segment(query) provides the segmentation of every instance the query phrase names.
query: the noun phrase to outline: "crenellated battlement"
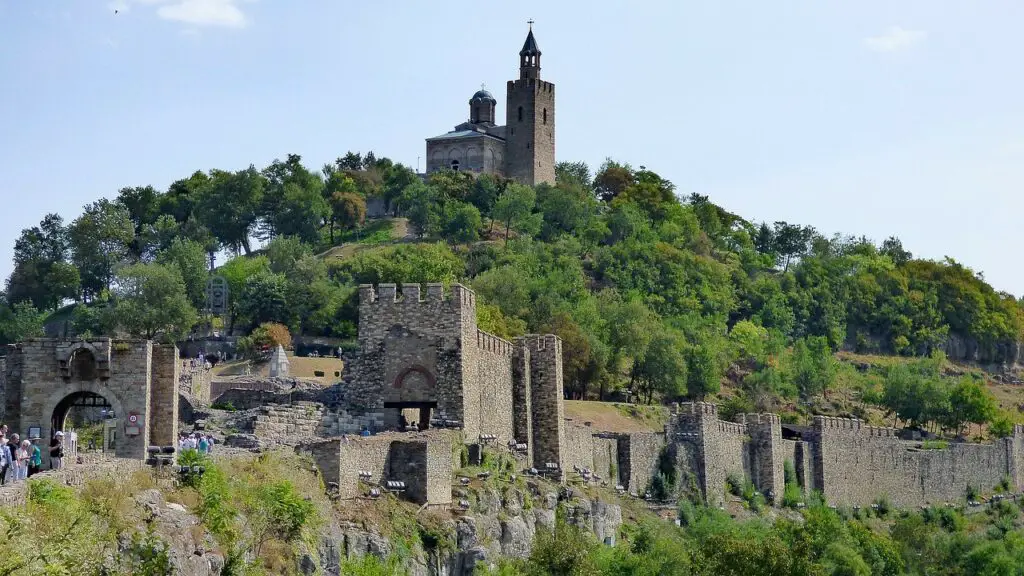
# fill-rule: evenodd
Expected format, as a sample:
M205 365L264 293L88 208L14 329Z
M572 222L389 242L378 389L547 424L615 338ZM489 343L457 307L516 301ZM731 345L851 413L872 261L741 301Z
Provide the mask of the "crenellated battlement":
M699 415L717 418L718 416L718 407L715 403L699 402L685 402L679 404L679 409L678 414L683 415Z
M718 430L724 433L738 435L743 435L747 434L747 428L745 424L736 423L724 421L718 421Z
M551 334L546 334L542 335L536 334L530 334L522 337L516 338L516 342L521 342L529 348L533 352L537 352L546 350L551 351L555 351L560 350L561 339L557 335Z
M509 341L484 331L477 329L477 348L483 351L509 357L513 356L514 347L513 343Z
M425 292L421 290L421 284L415 283L402 283L400 293L396 283L381 283L376 288L371 284L363 284L359 286L360 303L380 305L398 303L411 304L434 303L449 301L467 305L475 305L475 295L472 290L459 284L453 284L447 292L442 283L427 283Z
M770 426L781 425L781 419L778 414L766 413L746 413L739 416L739 421L749 426L752 425L768 425Z

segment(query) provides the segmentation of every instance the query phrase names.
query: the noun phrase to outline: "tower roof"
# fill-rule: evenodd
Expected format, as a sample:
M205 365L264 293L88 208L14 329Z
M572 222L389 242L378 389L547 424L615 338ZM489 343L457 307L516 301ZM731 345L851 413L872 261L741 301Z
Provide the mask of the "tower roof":
M496 102L495 98L493 96L490 92L482 88L479 90L472 96L471 100L490 100Z
M525 56L542 55L532 31L532 25L521 51L520 52L520 56Z

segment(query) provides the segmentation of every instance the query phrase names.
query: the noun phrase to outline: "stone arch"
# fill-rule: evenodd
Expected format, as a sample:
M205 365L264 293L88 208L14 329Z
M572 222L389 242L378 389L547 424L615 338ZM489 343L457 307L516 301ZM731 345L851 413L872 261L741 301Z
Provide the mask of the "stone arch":
M49 467L49 443L57 429L54 428L59 410L63 410L66 418L70 400L77 396L86 395L94 395L99 396L106 400L109 404L119 422L128 415L124 413L122 399L110 389L94 381L90 382L82 381L73 390L63 389L52 392L42 405L42 413L43 419L39 424L42 429L40 447L42 452L44 469ZM115 452L117 456L131 457L133 455L121 453L126 443L118 442ZM144 427L148 432L148 422L143 422ZM148 442L148 434L144 430L145 437Z
M460 147L454 147L449 150L448 155L448 160L449 164L456 162L461 165L465 163L464 154L464 150Z
M467 162L466 167L471 170L480 171L483 167L482 157L480 147L472 146L467 149Z
M427 368L420 365L412 365L400 372L393 383L393 387L397 389L405 388L410 385L419 385L419 382L423 382L431 391L436 385L436 379Z

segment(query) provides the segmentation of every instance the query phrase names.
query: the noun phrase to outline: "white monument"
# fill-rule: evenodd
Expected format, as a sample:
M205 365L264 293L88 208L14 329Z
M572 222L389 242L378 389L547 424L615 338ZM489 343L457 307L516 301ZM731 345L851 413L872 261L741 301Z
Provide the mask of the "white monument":
M269 377L284 377L288 375L289 371L289 361L282 345L279 344L275 351L273 353L270 360L269 373Z

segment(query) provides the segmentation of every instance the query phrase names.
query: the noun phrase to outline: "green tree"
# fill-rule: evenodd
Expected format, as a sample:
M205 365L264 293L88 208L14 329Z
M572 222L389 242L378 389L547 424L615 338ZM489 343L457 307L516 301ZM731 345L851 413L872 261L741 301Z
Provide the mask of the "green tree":
M974 424L983 425L993 420L997 414L997 405L995 400L982 384L969 375L965 375L959 379L949 392L949 405L950 409L945 424L959 435L965 424Z
M707 395L715 393L720 389L721 381L721 370L716 352L707 344L694 346L687 356L686 361L687 366L686 375L686 389L690 399L703 400Z
M479 239L479 233L482 223L479 210L472 204L461 202L449 202L445 205L444 222L444 237L449 241L466 243L475 241Z
M125 267L118 272L115 284L111 324L133 336L151 339L161 334L169 341L180 339L190 330L197 320L197 314L188 299L185 284L177 267L155 264L137 264Z
M264 323L273 322L289 325L292 319L289 309L287 298L287 282L284 276L268 272L261 272L247 278L243 287L236 300L236 311L249 325L254 326Z
M532 187L514 183L508 185L503 193L497 200L494 206L492 217L505 225L505 239L508 240L510 229L525 234L532 234L539 230L539 218L533 212L536 202L536 193Z
M43 336L43 322L44 316L28 301L16 303L13 307L0 303L0 343L7 344L17 343L28 338L39 337Z
M194 241L175 237L171 245L157 255L156 263L177 268L185 287L185 292L193 307L200 309L204 307L206 285L208 277L205 247Z
M210 171L210 182L199 196L197 214L201 223L212 232L220 244L236 253L242 251L246 254L251 254L250 237L256 227L264 200L264 195L268 180L251 164L248 169L235 172L216 170Z
M646 399L649 404L655 393L666 399L678 398L690 391L689 364L683 353L684 343L680 336L668 330L660 330L651 340L643 354L634 365L633 376L646 394Z
M344 230L349 230L361 227L364 224L366 216L366 202L364 198L357 194L349 192L335 192L331 199L332 214L333 222L337 222ZM333 228L332 230L332 244L333 242Z
M788 374L796 386L801 398L808 399L823 393L831 387L835 379L837 366L827 339L819 336L812 336L797 341L794 345L787 367Z
M7 282L6 291L8 300L12 302L30 301L39 310L56 309L63 301L78 297L80 278L78 270L67 261L69 248L68 231L61 217L55 214L47 214L38 226L23 230L14 247L14 268Z
M127 209L106 199L103 199L85 207L85 212L71 224L69 231L70 243L72 256L71 261L79 270L83 295L86 300L96 297L102 290L109 289L114 278L115 268L128 260L134 235L134 227Z

